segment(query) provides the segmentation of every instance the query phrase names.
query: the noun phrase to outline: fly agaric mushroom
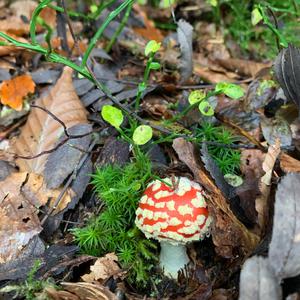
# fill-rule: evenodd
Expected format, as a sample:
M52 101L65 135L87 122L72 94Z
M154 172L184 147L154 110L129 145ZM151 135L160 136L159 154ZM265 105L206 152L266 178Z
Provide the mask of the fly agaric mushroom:
M201 240L209 233L209 229L212 219L209 215L203 189L199 184L184 177L175 177L176 183L176 187L172 187L172 182L170 178L166 178L161 181L155 180L148 185L139 203L139 206L136 212L136 226L144 233L147 238L152 238L157 239L160 243L161 248L160 257L160 266L163 270L165 275L177 279L178 271L184 268L190 261L186 251L186 243L194 241Z

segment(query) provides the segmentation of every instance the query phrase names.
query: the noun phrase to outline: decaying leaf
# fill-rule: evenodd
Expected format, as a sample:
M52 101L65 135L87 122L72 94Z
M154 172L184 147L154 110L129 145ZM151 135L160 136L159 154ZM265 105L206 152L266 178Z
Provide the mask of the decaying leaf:
M285 176L279 184L276 194L273 231L271 242L269 248L269 260L274 272L279 279L290 277L293 277L300 274L300 216L300 174L296 173L290 173Z
M82 300L86 299L93 300L118 300L118 299L108 288L103 286L99 284L96 284L84 282L70 283L72 282L62 282L61 284L65 290L66 290L74 294L79 298L76 299Z
M7 105L14 109L19 111L21 110L23 105L23 101L26 96L31 93L34 93L35 88L35 84L30 75L22 75L14 78L10 80L4 81L2 83L0 87L0 100L2 104Z
M173 141L173 147L177 153L181 161L182 161L190 168L194 175L195 180L201 184L208 192L210 196L210 203L209 205L210 211L214 216L215 221L213 225L212 234L213 241L216 247L217 254L227 257L233 257L234 249L241 252L241 254L249 253L254 249L258 242L258 236L250 232L237 218L230 209L230 207L222 193L216 186L211 177L206 172L204 167L200 165L196 158L197 156L195 149L192 143L186 141L182 138L178 138Z
M218 59L216 60L220 65L229 70L238 73L239 75L253 77L260 71L265 68L269 68L271 67L271 63L261 63L253 61L240 59L230 58L226 58L228 59Z
M182 83L188 80L191 75L192 75L193 69L193 59L192 55L193 53L192 42L193 28L189 23L182 19L180 19L177 24L178 25L177 30L178 41L180 46L181 54L180 71L181 69L181 81Z
M0 238L1 242L0 249L0 263L6 262L16 258L24 246L36 235L42 230L37 213L40 206L44 205L52 198L57 197L59 191L53 191L46 189L42 176L35 174L30 174L23 172L13 173L4 180L0 182ZM64 198L64 201L69 202L71 196L67 193Z
M19 155L26 156L33 156L40 153L40 152L53 149L57 141L63 133L63 128L60 123L56 121L47 113L34 107L31 112L25 125L22 129L19 137L14 142L13 147L13 151ZM72 84L72 70L66 67L64 70L62 75L54 87L50 90L48 95L37 100L35 104L47 109L63 122L67 128L69 128L77 124L83 124L87 123L87 113L76 93ZM18 158L16 162L21 171L31 172L35 173L42 174L48 155L43 155L37 158L28 160ZM56 162L59 164L62 162Z
M294 172L300 172L300 161L296 159L285 153L282 153L280 156L280 166L283 171L287 173Z
M278 280L273 273L269 265L267 258L255 256L247 260L244 264L241 272L240 279L240 291L239 300L252 300L254 299L259 300L277 300L281 299L281 288L279 284Z
M13 16L9 16L11 17L1 20L0 21L0 31L5 32L8 34L12 34L14 35L21 36L26 34L29 33L29 23L25 23L22 19L21 17Z
M269 216L269 198L271 186L271 180L274 166L277 159L280 153L280 142L277 138L275 145L269 146L267 154L265 156L262 166L263 170L265 173L261 178L259 184L259 188L260 194L255 200L255 206L257 213L257 221L259 228L260 234L263 234L265 231L266 224L268 224Z
M285 95L289 100L293 102L299 107L300 105L300 88L299 84L300 76L300 49L290 44L287 48L283 48L276 58L274 65L274 69L276 77L279 83L283 90Z
M113 276L120 275L121 270L117 263L118 259L116 255L113 253L109 253L102 257L97 259L95 263L95 264L90 267L91 273L83 275L82 277L83 281L87 282L102 281L106 280L110 277Z
M263 135L265 139L270 145L274 144L276 139L280 139L281 145L282 147L286 147L291 146L292 142L292 133L288 123L285 119L281 117L277 117L272 119L264 118L266 117L261 117L261 126Z

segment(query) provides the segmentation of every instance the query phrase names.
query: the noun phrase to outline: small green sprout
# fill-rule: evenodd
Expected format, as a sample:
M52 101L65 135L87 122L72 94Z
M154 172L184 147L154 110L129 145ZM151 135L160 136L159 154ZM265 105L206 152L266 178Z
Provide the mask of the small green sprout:
M200 102L198 107L200 112L205 116L213 116L214 114L214 110L213 108L208 101L202 101Z
M154 57L156 53L160 49L161 43L156 42L155 40L150 40L147 44L145 48L145 56L148 57L146 68L144 74L143 80L138 86L137 96L136 98L135 109L138 110L139 108L141 97L143 93L147 87L147 83L149 79L151 69L152 70L156 70L160 69L161 65L157 62L153 62Z
M244 96L244 91L241 86L231 83L221 82L217 84L215 88L215 92L221 94L219 93L223 93L230 98L236 100Z
M161 43L156 42L155 40L152 40L148 42L145 48L145 56L147 56L147 57L151 55L152 54L154 54L160 49Z
M192 105L201 101L206 98L206 93L201 90L196 90L192 91L189 95L188 100L191 105Z
M251 22L253 26L256 26L259 22L263 20L263 18L258 8L256 7L252 10L251 17Z

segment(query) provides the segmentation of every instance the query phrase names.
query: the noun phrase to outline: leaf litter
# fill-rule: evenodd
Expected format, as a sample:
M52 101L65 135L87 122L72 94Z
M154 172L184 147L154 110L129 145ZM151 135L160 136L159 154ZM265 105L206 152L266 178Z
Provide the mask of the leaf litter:
M169 9L135 4L126 24L122 24L122 15L109 24L103 38L97 44L88 63L96 78L109 89L114 99L92 83L67 67L61 68L28 51L24 51L9 44L0 47L0 55L6 61L0 64L1 83L0 94L0 152L0 280L25 280L37 257L43 262L36 275L40 280L52 277L61 285L61 291L48 285L34 295L41 298L47 296L51 299L120 299L126 295L129 299L236 299L282 299L281 281L284 294L288 278L300 276L299 247L299 214L297 200L299 182L299 123L297 118L298 108L299 49L291 44L280 52L277 59L253 59L260 56L250 47L246 55L232 38L222 20L218 27L209 16L214 12L213 4L188 1L180 4L174 1L173 8L178 20L175 24ZM190 244L188 253L195 265L195 270L180 275L177 282L164 278L155 266L148 272L151 279L143 289L129 277L132 266L124 268L124 259L133 250L127 245L119 252L97 253L94 258L75 256L79 251L69 230L88 224L105 212L105 208L89 179L96 167L125 165L134 160L137 149L134 143L149 154L156 175L163 178L176 175L192 178L202 185L207 194L209 211L214 220L210 236L201 242ZM56 18L57 12L50 8L42 10L41 18L54 29L58 27L66 34L59 37L54 30L50 41L56 52L70 57L74 63L78 63L79 53L85 51L95 29L90 21L92 7L80 7L86 14L73 15L79 8L75 2L68 7L75 34L81 41L75 44L65 19ZM0 29L20 42L29 43L29 21L37 3L29 0L19 0L3 8ZM240 91L247 91L245 96L233 101L231 93L216 94L206 100L211 104L214 116L208 118L193 108L186 117L173 122L179 114L189 109L187 99L190 92L200 89L205 96L223 83L238 83ZM139 110L133 110L134 104L146 63L144 47L151 38L162 44L155 58L161 69L150 72L148 86L144 89ZM239 150L240 160L237 174L223 174L217 161L208 153L207 145L221 145L224 151L229 147ZM194 137L205 121L213 126L223 126L239 138L228 145L224 139L213 143L207 133L205 142ZM105 117L105 107L115 104L128 108L131 116L139 116L133 125L128 115ZM109 53L104 50L120 24L125 26ZM47 48L45 27L37 25L38 40ZM242 178L243 184L237 187L228 185L225 178ZM112 8L108 7L94 24L102 24ZM147 136L135 135L133 128L147 129ZM223 3L221 18L231 11ZM133 141L122 140L123 128ZM251 256L256 253L264 253L267 257ZM273 61L275 78L270 70ZM105 239L107 233L96 233ZM158 143L150 146L149 139ZM118 216L114 216L114 222L118 222ZM129 235L136 234L129 231L124 233ZM114 129L108 124L117 124ZM240 284L236 279L240 274Z

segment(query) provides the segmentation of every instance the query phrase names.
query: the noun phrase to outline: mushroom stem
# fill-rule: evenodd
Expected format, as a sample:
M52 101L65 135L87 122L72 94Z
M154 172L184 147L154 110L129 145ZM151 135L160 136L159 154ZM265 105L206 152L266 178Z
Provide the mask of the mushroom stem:
M177 281L178 272L180 269L184 269L185 265L187 265L188 264L190 260L186 252L186 248L184 244L179 244L175 245L161 240L160 244L161 248L160 257L160 267L162 268L165 275L173 278Z

